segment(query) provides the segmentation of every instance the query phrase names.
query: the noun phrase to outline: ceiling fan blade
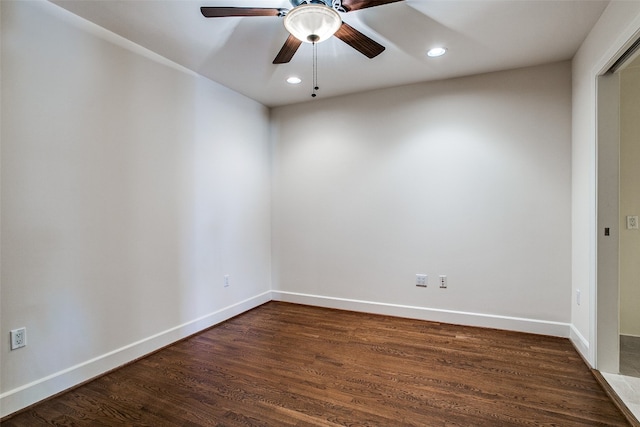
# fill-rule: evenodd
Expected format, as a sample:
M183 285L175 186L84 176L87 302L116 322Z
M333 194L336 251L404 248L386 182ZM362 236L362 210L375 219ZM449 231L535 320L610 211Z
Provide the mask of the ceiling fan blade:
M273 62L273 64L281 64L290 62L292 58L302 43L299 39L290 34L279 52Z
M341 26L334 35L338 38L363 54L369 58L374 58L385 50L385 47L370 38L347 24L343 22Z
M404 0L342 0L342 6L347 12L361 9L374 7L396 2L402 1Z
M284 11L283 9L273 8L254 8L232 7L201 7L201 12L203 16L208 18L221 17L237 17L260 16L280 16Z

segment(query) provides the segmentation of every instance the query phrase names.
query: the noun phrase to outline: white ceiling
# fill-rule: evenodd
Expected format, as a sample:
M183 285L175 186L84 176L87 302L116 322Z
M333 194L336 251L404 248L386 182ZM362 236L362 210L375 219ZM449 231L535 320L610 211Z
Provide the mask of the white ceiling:
M334 37L318 45L318 99L379 88L515 68L571 59L609 1L586 0L406 0L399 2L342 14L343 21L385 46L386 50L376 58L369 59ZM190 69L268 106L277 106L311 100L312 46L304 43L289 64L276 65L271 64L288 35L280 17L204 18L199 11L200 6L271 7L291 8L287 0L51 0L66 9ZM441 58L427 58L425 51L436 44L446 46L449 52ZM291 75L298 75L304 81L295 87L284 80Z

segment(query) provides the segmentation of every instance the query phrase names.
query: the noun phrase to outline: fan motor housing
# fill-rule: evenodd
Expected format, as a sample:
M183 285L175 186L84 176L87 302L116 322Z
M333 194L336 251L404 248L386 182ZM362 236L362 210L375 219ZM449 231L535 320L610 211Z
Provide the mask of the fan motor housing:
M294 8L303 4L320 4L333 8L332 1L333 0L290 0L290 4L291 3Z

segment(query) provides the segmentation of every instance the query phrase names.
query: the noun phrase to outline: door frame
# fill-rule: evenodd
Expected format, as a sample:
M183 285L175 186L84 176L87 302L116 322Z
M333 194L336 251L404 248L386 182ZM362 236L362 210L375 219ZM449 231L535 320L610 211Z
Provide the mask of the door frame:
M595 202L592 223L591 247L593 248L595 261L591 274L594 282L590 294L590 345L589 354L593 367L599 371L619 374L619 228L620 224L619 213L620 99L620 77L618 73L624 66L617 68L616 72L609 72L612 66L629 51L640 38L640 15L634 21L626 41L610 48L595 68L596 124L595 160L593 165L595 176L593 181ZM629 63L638 53L627 58L625 63ZM609 235L605 237L605 228L609 228ZM617 40L624 40L622 36Z
M596 136L597 142L596 165L597 175L596 198L597 202L596 223L596 252L597 250L595 309L595 365L598 370L611 373L619 373L619 219L619 192L620 108L619 73L607 73L597 76L597 127Z

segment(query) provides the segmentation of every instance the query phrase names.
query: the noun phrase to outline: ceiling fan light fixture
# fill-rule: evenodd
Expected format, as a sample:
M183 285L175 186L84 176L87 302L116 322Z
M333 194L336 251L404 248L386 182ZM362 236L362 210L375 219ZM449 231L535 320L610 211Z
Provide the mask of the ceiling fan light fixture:
M432 57L438 57L444 55L447 51L447 49L443 47L436 47L431 49L427 52L427 56Z
M327 6L319 4L303 4L289 11L284 18L284 26L291 34L302 42L313 43L319 43L331 37L339 29L342 24L340 16L336 10Z

